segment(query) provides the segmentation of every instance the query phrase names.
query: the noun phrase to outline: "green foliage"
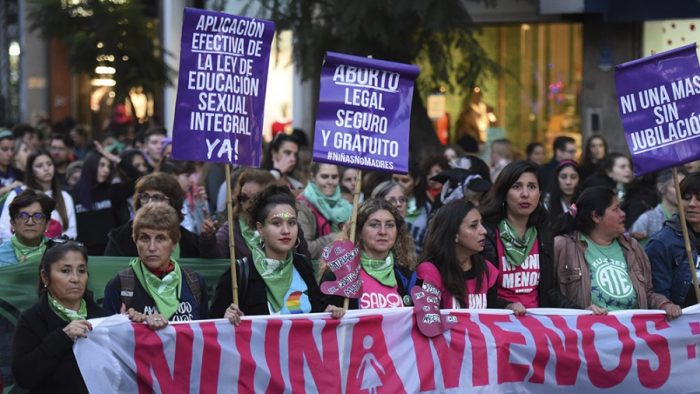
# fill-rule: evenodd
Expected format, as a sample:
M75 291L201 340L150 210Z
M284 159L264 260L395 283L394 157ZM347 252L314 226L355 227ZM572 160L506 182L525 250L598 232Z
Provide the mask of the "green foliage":
M125 97L132 87L143 87L144 91L150 93L159 92L165 84L170 84L169 75L172 71L165 64L162 54L162 49L158 43L155 22L144 16L142 8L138 1L130 0L115 1L105 0L85 0L77 4L59 0L30 0L29 17L31 30L39 31L46 38L52 37L60 39L69 49L69 62L73 72L94 75L95 66L107 66L114 67L116 72L113 76L117 83L114 89L119 98ZM112 55L111 61L105 59L105 55Z
M408 63L430 64L430 71L421 74L421 88L431 90L438 86L461 89L467 89L479 83L484 76L501 71L499 65L489 58L474 36L478 33L478 27L473 24L462 0L251 0L248 6L260 5L261 17L275 21L278 30L289 29L294 30L294 57L301 67L304 79L318 76L325 51L332 51Z

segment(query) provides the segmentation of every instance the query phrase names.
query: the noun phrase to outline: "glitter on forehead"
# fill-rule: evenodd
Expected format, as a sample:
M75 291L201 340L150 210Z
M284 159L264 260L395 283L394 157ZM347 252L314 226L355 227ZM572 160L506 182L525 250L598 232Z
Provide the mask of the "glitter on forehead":
M289 212L282 212L274 215L273 214L273 218L281 218L285 220L292 218L294 218L294 215Z

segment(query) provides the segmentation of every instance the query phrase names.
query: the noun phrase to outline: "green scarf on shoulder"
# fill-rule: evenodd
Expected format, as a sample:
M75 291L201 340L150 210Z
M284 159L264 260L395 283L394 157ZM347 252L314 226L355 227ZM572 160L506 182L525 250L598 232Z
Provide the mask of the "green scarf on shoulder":
M524 236L522 240L507 219L502 219L498 226L500 237L504 247L504 251L509 263L514 266L520 266L524 261L531 251L538 234L536 228L532 227L528 227L525 232Z
M45 251L46 247L47 237L43 237L41 241L39 246L27 246L21 243L14 233L10 239L16 256L18 263L22 264L25 263L38 264L40 261Z
M180 294L182 283L182 273L178 263L173 258L174 269L162 278L160 278L154 274L141 262L139 258L134 258L129 263L139 283L143 286L147 293L154 301L159 312L169 320L176 312L180 302Z
M322 215L331 223L331 231L335 232L339 231L339 224L347 222L352 214L352 205L342 197L338 186L332 196L327 196L320 192L316 184L312 182L309 182L303 192L304 197L315 207L319 210Z
M389 253L386 259L382 260L371 259L362 251L360 259L360 263L365 272L383 285L389 287L393 287L398 286L394 272L394 256L393 251Z
M285 260L277 260L266 257L262 248L260 246L251 248L254 266L262 278L266 285L266 290L268 301L272 307L273 312L277 313L283 306L285 296L291 285L293 274L293 253L289 252Z
M55 314L63 320L67 322L71 322L77 320L84 320L87 318L87 314L86 303L84 299L81 299L79 309L78 311L70 310L72 309L67 308L58 302L51 294L47 292L48 302L51 309Z

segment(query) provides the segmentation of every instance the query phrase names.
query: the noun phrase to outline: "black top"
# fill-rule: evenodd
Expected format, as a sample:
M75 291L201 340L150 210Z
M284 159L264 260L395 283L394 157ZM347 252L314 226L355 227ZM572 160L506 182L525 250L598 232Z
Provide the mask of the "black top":
M251 258L237 259L237 274L239 307L245 315L269 315L267 295L265 282L258 272ZM322 312L326 306L322 301L322 294L314 276L311 264L305 256L295 253L293 260L293 265L307 286L309 299L313 312ZM214 295L210 311L210 318L223 318L226 309L233 303L231 271L229 267L219 279Z
M116 228L109 232L107 245L104 251L104 256L121 256L134 257L138 256L137 248L132 238L133 225L133 221L129 221L128 223ZM179 243L180 249L180 256L186 258L191 257L193 258L200 257L198 242L198 236L181 226L180 227L181 238Z
M88 393L73 352L73 340L64 333L63 328L69 324L56 315L50 308L47 295L43 293L38 302L20 316L13 340L12 361L12 371L17 384L33 393ZM103 316L103 310L93 301L91 296L86 295L88 318L94 318Z
M413 302L411 296L411 289L414 285L421 286L422 284L422 280L417 280L416 272L397 264L394 264L394 273L397 280L397 291L405 306L412 306ZM341 307L343 307L344 301L344 297L333 295L324 295L324 303ZM328 281L335 281L337 276L329 269L327 269L321 279L321 283ZM349 299L348 309L359 309L358 300L356 299Z

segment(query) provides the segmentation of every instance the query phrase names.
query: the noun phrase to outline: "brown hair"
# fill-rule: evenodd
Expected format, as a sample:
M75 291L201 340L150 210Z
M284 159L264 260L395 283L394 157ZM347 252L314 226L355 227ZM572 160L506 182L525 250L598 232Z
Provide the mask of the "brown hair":
M183 220L181 211L184 200L184 193L180 185L174 175L158 172L140 177L135 186L134 205L136 212L142 208L139 198L139 194L143 193L148 190L154 190L163 193L168 199L170 206L174 208L180 220Z
M171 206L163 202L147 204L137 211L133 223L132 237L135 243L142 229L161 230L167 231L174 243L178 243L180 239L180 216L176 210Z
M248 168L241 172L236 182L233 187L232 197L234 201L233 215L234 219L240 216L242 209L242 204L238 203L238 199L241 194L242 188L244 184L250 182L259 184L263 190L274 183L275 183L275 179L269 171L252 168Z
M397 235L395 243L392 249L396 257L396 263L401 266L414 270L416 265L415 250L414 244L404 219L393 205L384 199L378 198L372 198L363 202L358 211L357 218L357 224L355 234L356 241L360 247L362 230L369 217L374 213L381 210L387 210L393 217L397 227Z

